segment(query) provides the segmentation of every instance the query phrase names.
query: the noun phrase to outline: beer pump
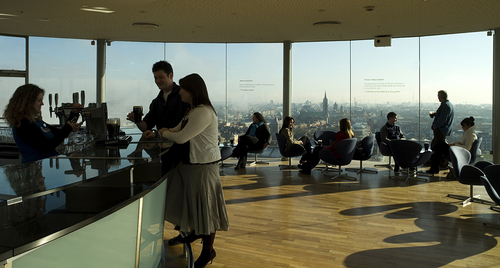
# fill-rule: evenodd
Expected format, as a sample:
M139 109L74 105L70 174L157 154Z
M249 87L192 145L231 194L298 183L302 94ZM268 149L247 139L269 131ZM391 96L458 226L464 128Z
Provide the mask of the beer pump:
M49 94L48 98L49 100L49 106L50 118L52 118L53 109L52 108L52 94Z
M85 112L85 108L84 110L85 104L85 91L83 90L81 90L81 102L82 108L80 112L80 113L82 117L82 122L85 121L86 121Z
M84 90L81 90L80 95L80 100L78 92L73 93L72 98L72 103L61 103L61 107L58 107L59 101L58 93L54 93L54 98L55 108L52 108L52 94L49 94L49 103L50 105L49 110L51 113L51 116L53 111L58 119L59 117L59 123L61 127L65 125L68 120L69 115L71 110L74 109L74 104L80 101L82 106L79 112L82 117L82 120L86 122L86 127L87 133L92 135L98 139L105 139L107 135L107 107L106 103L88 103L88 107L85 107L85 94Z

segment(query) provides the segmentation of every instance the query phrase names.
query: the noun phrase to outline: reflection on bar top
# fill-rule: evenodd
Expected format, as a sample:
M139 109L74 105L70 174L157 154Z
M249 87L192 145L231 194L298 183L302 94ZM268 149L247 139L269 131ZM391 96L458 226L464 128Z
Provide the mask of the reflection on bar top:
M161 154L160 147L156 146L145 148L143 143L137 144L130 144L124 148L116 148L112 146L91 146L82 150L71 153L67 155L61 155L24 164L0 166L0 205L5 196L16 197L38 196L43 193L48 193L56 190L71 184L121 169L142 161L148 161Z

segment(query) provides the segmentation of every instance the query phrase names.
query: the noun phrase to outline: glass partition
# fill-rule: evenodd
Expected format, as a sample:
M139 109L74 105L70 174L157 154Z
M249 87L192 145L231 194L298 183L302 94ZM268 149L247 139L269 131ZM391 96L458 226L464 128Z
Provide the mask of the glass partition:
M355 137L361 139L372 133L378 132L387 120L386 115L390 112L396 112L398 116L398 123L407 139L419 141L418 107L419 101L418 37L393 39L391 47L375 47L372 40L358 41L352 41L351 60L351 82L352 86L351 93L351 120Z
M292 47L292 115L296 120L294 131L296 138L306 135L311 138L317 130L329 130L338 131L338 124L339 120L345 117L349 117L350 111L350 42L317 42L313 43L295 43Z
M133 106L143 106L145 114L149 109L149 105L154 98L158 95L159 90L155 83L152 71L152 66L156 62L164 59L164 43L128 42L117 42L112 43L106 50L106 99L108 107L108 118L120 118L121 127L135 127L135 124L126 120L126 115L132 111Z
M4 36L0 35L0 71L26 71L26 37L20 37ZM2 76L0 73L0 87L3 98L0 99L0 117L3 117L3 112L9 100L16 88L24 84L25 84L25 78L23 73L23 77L13 77L6 74ZM4 126L6 125L2 119L0 122L0 126Z
M492 79L493 38L484 32L471 33L425 37L421 37L421 90L422 94L421 105L422 109L421 113L422 127L425 137L431 136L430 126L433 120L428 116L429 111L435 111L440 104L437 98L437 91L442 90L447 91L449 100L454 106L455 117L452 127L452 134L447 141L452 142L459 141L463 133L460 123L463 119L473 116L475 120L476 132L478 136L483 138L480 148L483 158L491 159L492 141Z
M252 122L252 116L254 112L260 112L269 124L271 131L271 138L278 130L278 126L277 121L282 117L283 71L283 44L232 44L227 46L227 122L224 128L220 129L222 142L226 141L236 135L244 134L248 127Z
M20 37L4 36L0 35L0 70L19 70L26 71L26 37Z
M86 98L85 103L96 102L96 47L91 45L90 40L85 40L54 38L30 37L30 73L29 75L30 83L36 84L45 90L44 105L42 108L42 113L45 121L51 124L59 124L58 119L54 116L49 118L49 109L48 94L53 94L58 93L59 97L59 106L63 103L72 103L72 94L76 92L80 93L83 89L86 93Z

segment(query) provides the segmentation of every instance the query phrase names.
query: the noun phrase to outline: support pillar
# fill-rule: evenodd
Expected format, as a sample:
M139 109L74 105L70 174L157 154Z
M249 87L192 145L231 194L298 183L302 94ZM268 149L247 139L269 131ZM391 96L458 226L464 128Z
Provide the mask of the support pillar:
M102 39L98 39L96 43L97 47L97 61L96 76L97 74L96 81L96 102L99 107L101 103L106 102L106 40Z
M283 44L283 54L284 52L283 61L283 117L287 116L291 116L291 101L292 91L291 86L292 68L291 64L292 58L291 53L292 51L291 42L286 40Z
M500 164L500 122L495 119L500 119L500 28L496 28L494 31L493 40L493 109L492 122L493 126L492 133L492 139L493 161L494 164Z

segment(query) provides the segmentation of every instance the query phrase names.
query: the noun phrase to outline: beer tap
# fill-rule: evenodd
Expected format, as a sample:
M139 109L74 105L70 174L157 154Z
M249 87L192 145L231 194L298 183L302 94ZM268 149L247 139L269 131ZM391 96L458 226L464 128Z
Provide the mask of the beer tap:
M85 117L85 109L84 111L85 103L85 94L84 90L81 90L81 102L82 108L80 113L81 113L82 118L82 122L84 122L86 118Z
M58 100L58 93L55 93L54 98L55 96L55 110L54 111L56 112L56 116L57 116L57 112Z
M79 96L77 92L73 93L73 104L74 104L78 103L79 99Z
M52 94L49 94L48 98L49 100L49 106L50 118L52 118L53 109L52 108Z

